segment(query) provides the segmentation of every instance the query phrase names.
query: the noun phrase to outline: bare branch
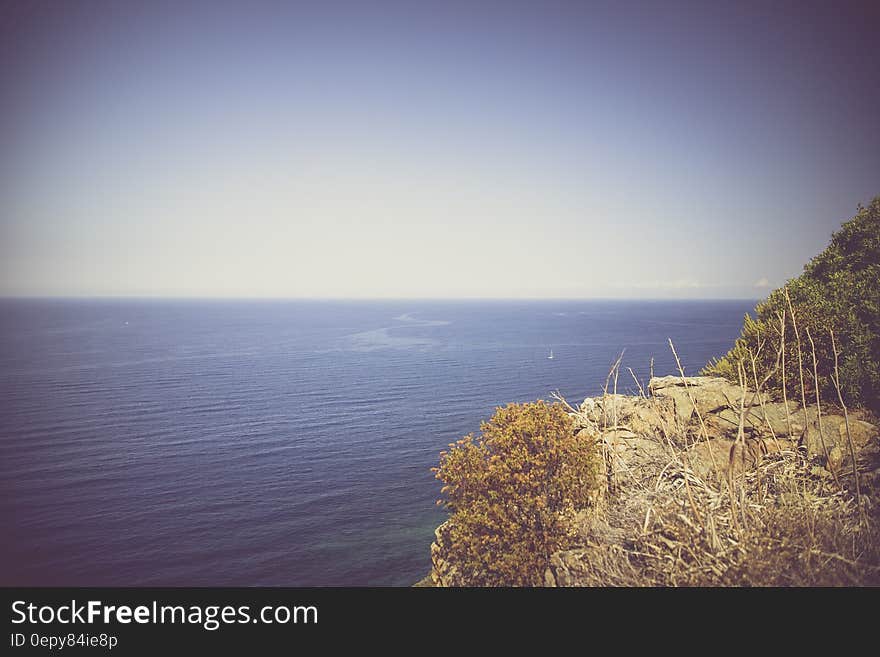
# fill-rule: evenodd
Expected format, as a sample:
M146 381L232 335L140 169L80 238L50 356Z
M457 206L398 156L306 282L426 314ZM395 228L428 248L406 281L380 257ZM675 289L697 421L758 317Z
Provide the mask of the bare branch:
M638 388L641 397L646 399L646 396L643 388L631 367L627 367L628 370L636 384Z
M840 378L838 364L838 353L833 330L829 329L832 345L832 349L834 357L834 373L832 378L838 397L839 401L844 413L845 425L850 455L852 462L853 477L855 482L856 496L859 509L860 519L863 524L866 522L866 518L862 501L855 449L851 434L847 408L843 399L840 384Z
M715 458L713 452L709 443L710 439L702 415L697 407L696 401L690 389L682 366L671 338L668 341L676 362L684 386L694 410L697 415L701 429L703 435L707 444L707 449L716 474L720 482L720 470Z

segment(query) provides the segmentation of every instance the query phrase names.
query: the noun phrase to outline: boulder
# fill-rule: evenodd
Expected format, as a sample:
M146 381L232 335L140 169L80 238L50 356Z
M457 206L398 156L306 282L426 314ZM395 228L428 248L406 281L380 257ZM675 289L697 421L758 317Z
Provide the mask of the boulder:
M703 418L710 438L719 438L736 439L738 433L740 417L740 409L724 408L715 413L708 414ZM752 409L747 409L744 415L743 422L744 430L749 434L754 433L759 419L752 411Z
M608 472L613 486L618 486L624 481L632 479L641 481L649 477L669 461L669 456L664 445L657 439L638 435L626 430L617 429L608 431L602 433L602 438L605 442L607 449Z
M748 442L737 445L736 440L718 439L707 441L701 441L695 444L688 452L688 461L691 469L699 477L705 479L713 479L717 468L718 473L725 476L732 465L735 475L753 467L757 461L756 455L749 448Z
M789 401L787 410L784 402L777 402L765 403L764 408L759 410L761 414L762 423L764 420L764 413L766 413L766 418L773 430L776 436L798 436L803 430L803 412L797 418L799 406L795 401Z
M654 398L672 400L677 421L682 425L686 425L694 414L695 408L704 418L709 413L727 408L739 408L742 395L741 388L720 377L685 377L668 376L652 378L649 383L649 389ZM752 392L746 389L746 404L750 402L754 396ZM763 395L764 401L769 401L766 395Z
M859 419L849 418L849 429L852 440L857 451L867 449L880 447L880 429L876 426L868 422ZM847 445L846 423L845 422L838 425L839 440L843 445Z
M822 415L820 432L819 419L815 413L815 409L809 409L814 411L812 415L812 420L803 434L803 443L807 450L809 456L825 458L827 449L829 453L836 447L842 451L841 462L849 459L849 444L845 417L838 415ZM857 454L865 450L877 450L880 446L878 442L880 431L875 425L855 418L849 418L849 430L855 450Z
M777 437L800 436L804 428L802 411L798 417L798 405L792 401L788 403L788 416L783 402L765 402L763 408L760 404L746 408L743 414L743 426L747 436ZM724 408L704 417L704 421L708 428L710 437L725 437L735 439L737 435L740 418L740 407L731 408ZM789 431L789 418L791 422Z
M672 418L673 408L671 401L667 400L610 394L603 397L586 398L579 408L582 423L598 428L622 426L637 434L650 435L670 429L670 422Z
M844 420L841 416L833 416L825 415L808 425L802 437L803 443L810 457L818 456L824 458L831 449L837 445L839 436L838 428L838 424Z
M720 439L697 442L688 452L689 464L694 473L703 478L714 478L716 465L721 476L727 476L732 467L734 476L749 470L761 462L763 455L783 451L791 451L795 449L796 443L788 439L766 440L747 440L737 444L736 440Z

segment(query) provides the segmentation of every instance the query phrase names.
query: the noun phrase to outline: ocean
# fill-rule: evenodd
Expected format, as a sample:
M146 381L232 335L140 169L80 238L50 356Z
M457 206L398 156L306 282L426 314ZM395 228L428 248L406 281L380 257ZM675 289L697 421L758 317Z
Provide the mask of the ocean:
M666 339L672 339L689 375L730 347L753 301L322 301L114 300L0 300L0 517L5 535L0 543L0 585L141 586L322 586L411 585L430 571L429 545L445 512L435 505L440 487L430 470L447 444L478 428L500 404L549 398L556 389L573 404L600 391L613 360L625 348L624 362L646 385L651 357L658 375L676 371ZM635 392L634 380L622 369L618 391Z

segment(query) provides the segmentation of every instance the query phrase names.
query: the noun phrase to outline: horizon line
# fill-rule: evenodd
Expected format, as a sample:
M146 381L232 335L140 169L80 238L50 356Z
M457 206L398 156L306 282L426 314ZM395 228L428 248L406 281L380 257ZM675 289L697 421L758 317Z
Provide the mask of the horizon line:
M766 295L759 297L618 297L604 296L582 297L457 297L453 296L431 297L358 297L260 296L155 295L0 295L0 301L31 300L84 300L179 301L313 301L320 302L335 301L358 302L395 301L538 301L548 302L569 301L637 301L642 302L661 301L759 301L765 299Z

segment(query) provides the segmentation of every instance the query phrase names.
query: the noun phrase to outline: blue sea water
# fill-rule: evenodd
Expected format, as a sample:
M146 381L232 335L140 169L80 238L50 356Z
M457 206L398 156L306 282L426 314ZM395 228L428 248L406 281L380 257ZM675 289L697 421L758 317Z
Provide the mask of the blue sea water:
M689 374L728 349L753 301L626 302L622 301L405 301L371 302L301 301L4 300L0 302L0 517L4 535L0 547L0 585L409 585L429 572L432 531L445 515L435 504L440 489L430 470L447 444L474 430L501 404L545 398L555 389L574 402L598 392L617 353L626 348L624 364L646 382L651 357L658 375L675 371L666 338L672 338ZM636 386L624 369L619 390L632 392Z

